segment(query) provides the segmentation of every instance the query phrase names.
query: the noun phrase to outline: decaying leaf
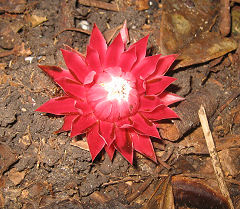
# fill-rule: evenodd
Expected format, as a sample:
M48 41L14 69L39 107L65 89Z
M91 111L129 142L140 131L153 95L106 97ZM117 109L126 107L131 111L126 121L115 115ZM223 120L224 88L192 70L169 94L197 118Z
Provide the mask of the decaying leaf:
M10 181L14 183L14 185L16 185L20 184L23 179L24 179L26 172L27 171L18 172L16 168L12 168L9 172L8 176L10 180Z
M74 139L72 141L70 144L73 146L75 146L87 151L89 151L89 147L87 141L86 142L86 138L85 136L85 140L78 140L78 141Z
M10 147L4 144L0 143L0 154L1 158L0 163L0 175L8 169L13 163L17 161L17 157L15 153L14 154Z
M26 0L1 0L0 3L0 10L1 10L11 13L23 13L25 10L26 4Z
M151 198L149 199L148 203L144 207L145 209L149 208L154 209L173 209L175 208L174 204L173 189L172 191L171 177L167 177L164 181L160 182Z
M218 33L211 32L207 32L198 37L198 39L192 41L189 45L188 47L184 48L181 54L177 59L182 60L177 66L178 67L183 67L191 65L208 61L222 56L236 49L238 45L236 41L230 38L222 37L217 34Z
M148 2L150 1L146 0L136 0L136 2L135 2L137 10L141 10L140 11L149 9L149 5Z
M186 206L196 208L207 209L211 208L218 209L226 209L230 208L227 201L225 197L223 197L221 193L217 191L215 191L201 180L199 179L195 179L184 177L176 176L172 178L172 184L173 188L174 198L176 205L177 206Z
M110 43L114 36L116 36L117 32L122 28L122 25L120 25L114 28L112 28L104 32L103 34L105 38L107 43Z
M208 61L221 56L237 48L237 42L230 38L223 38L217 33L210 31L215 22L216 18L218 14L218 2L209 0L199 1L170 0L169 0L163 3L163 13L161 21L161 26L159 42L160 49L162 54L176 53L181 55L177 58L182 61L175 68L183 67Z
M240 7L238 6L234 6L236 7L233 7L231 12L232 16L232 32L233 36L236 36L234 37L240 38Z
M46 16L42 16L32 15L31 16L27 16L27 21L32 24L30 25L33 27L35 27L41 24L42 23L47 21L48 20Z

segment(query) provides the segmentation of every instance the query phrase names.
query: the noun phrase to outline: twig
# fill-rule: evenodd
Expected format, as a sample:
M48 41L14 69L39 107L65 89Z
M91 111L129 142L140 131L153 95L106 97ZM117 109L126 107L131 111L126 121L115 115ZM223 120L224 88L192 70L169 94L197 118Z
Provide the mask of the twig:
M62 33L66 31L75 31L84 33L90 35L91 33L91 31L87 30L85 30L77 28L68 28L64 29L59 32L55 35L55 38L61 34Z
M220 162L216 149L211 132L209 127L207 118L205 110L202 104L201 106L198 113L199 117L201 123L205 138L206 142L210 155L214 169L218 182L219 187L222 193L227 199L231 209L234 209L234 207L225 181L223 171L222 171Z
M108 3L96 0L78 0L78 3L84 5L84 6L88 6L95 7L107 10L115 11L119 11L119 9L118 5L110 3Z
M142 193L146 190L148 186L152 183L153 179L154 178L148 178L137 190L137 191L128 196L127 199L128 202L131 202L135 199Z
M99 203L103 204L111 200L110 199L106 194L105 194L98 192L100 191L96 191L90 195L90 198L94 200Z
M226 108L230 105L230 103L240 95L240 91L238 89L237 91L233 91L232 95L228 98L225 101L222 106L218 108L218 109L212 117L210 121L210 124L212 124L219 114Z
M165 162L159 157L157 157L157 161L164 167L169 170L171 167L170 165L169 165Z
M72 28L74 24L74 20L73 13L75 5L75 0L67 0L69 1L64 0L60 0L59 3L59 18L56 25L57 25L58 30L56 31L60 31L60 32L66 28ZM62 47L63 44L72 45L73 39L71 31L66 33L64 33L58 41L57 43L58 47Z
M142 180L140 179L136 180L136 179L131 178L133 177L127 177L119 180L113 181L112 181L105 183L104 183L101 185L102 187L116 184L129 181L138 182Z

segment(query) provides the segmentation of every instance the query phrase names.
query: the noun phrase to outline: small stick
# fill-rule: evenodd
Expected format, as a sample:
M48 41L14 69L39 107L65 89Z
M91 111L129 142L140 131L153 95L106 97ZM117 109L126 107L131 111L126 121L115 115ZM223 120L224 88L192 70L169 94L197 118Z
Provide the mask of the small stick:
M159 157L157 157L157 161L164 167L168 170L172 167L165 162Z
M201 106L198 113L199 117L201 123L205 138L206 142L210 155L214 169L217 179L219 187L222 193L227 199L231 209L234 209L234 207L225 181L223 171L222 171L220 162L213 139L208 123L208 122L205 110L202 104Z
M142 193L143 193L152 182L154 179L152 178L148 178L137 190L137 191L132 193L132 194L127 197L127 201L130 203L131 202L135 199Z
M226 36L230 33L231 27L231 19L230 8L230 4L229 0L220 0L220 7L221 5L220 12L220 21L219 28L221 35Z
M114 11L119 11L119 9L118 5L110 3L103 2L98 0L78 0L78 3L83 5L86 6L95 7L107 10Z
M111 182L104 183L101 185L102 187L111 185L118 184L124 182L130 181L137 182L141 181L141 179L135 180L137 179L133 179L132 177L126 177L126 178L114 181L109 181Z
M55 38L61 34L62 33L66 31L73 31L80 32L84 33L88 35L91 35L91 31L87 30L85 30L78 28L67 28L65 29L64 29L59 32L55 35Z

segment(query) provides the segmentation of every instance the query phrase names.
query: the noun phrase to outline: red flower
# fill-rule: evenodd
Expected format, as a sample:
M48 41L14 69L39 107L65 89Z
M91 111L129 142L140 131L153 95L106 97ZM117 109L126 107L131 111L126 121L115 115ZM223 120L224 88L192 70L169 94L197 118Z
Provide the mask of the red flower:
M133 151L136 150L156 162L155 153L151 141L150 136L160 138L155 122L162 119L173 118L178 118L177 114L167 106L183 99L164 90L176 79L171 77L163 76L175 59L177 55L162 56L158 55L146 57L146 51L148 36L143 38L126 49L126 44L128 37L128 32L125 23L123 28L108 48L104 38L96 25L94 25L87 50L86 57L72 49L62 51L65 62L68 69L66 70L56 66L38 66L43 70L50 75L59 86L64 90L65 94L63 97L54 98L50 100L36 110L57 115L65 115L64 124L60 131L71 131L71 137L86 133L92 161L104 147L111 160L116 148L132 165L133 159Z

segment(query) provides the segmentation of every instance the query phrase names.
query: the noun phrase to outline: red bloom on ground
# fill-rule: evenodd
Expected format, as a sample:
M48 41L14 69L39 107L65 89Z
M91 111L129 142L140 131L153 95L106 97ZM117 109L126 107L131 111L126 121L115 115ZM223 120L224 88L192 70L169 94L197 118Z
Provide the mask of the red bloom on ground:
M133 159L133 151L136 150L156 162L156 158L150 137L160 138L155 122L159 120L178 117L176 113L167 106L183 99L182 98L164 90L176 79L171 77L163 76L175 59L177 55L171 55L160 57L160 55L150 56L146 57L146 51L148 36L143 38L126 49L126 44L128 37L128 32L125 23L123 28L108 48L104 38L96 25L94 25L87 50L86 57L72 49L62 51L65 62L68 69L66 70L56 66L38 66L43 70L64 90L65 94L63 97L53 98L38 108L37 111L51 113L57 115L65 115L64 124L60 131L71 131L71 137L86 133L90 152L93 160L104 147L111 160L116 148L132 165Z

